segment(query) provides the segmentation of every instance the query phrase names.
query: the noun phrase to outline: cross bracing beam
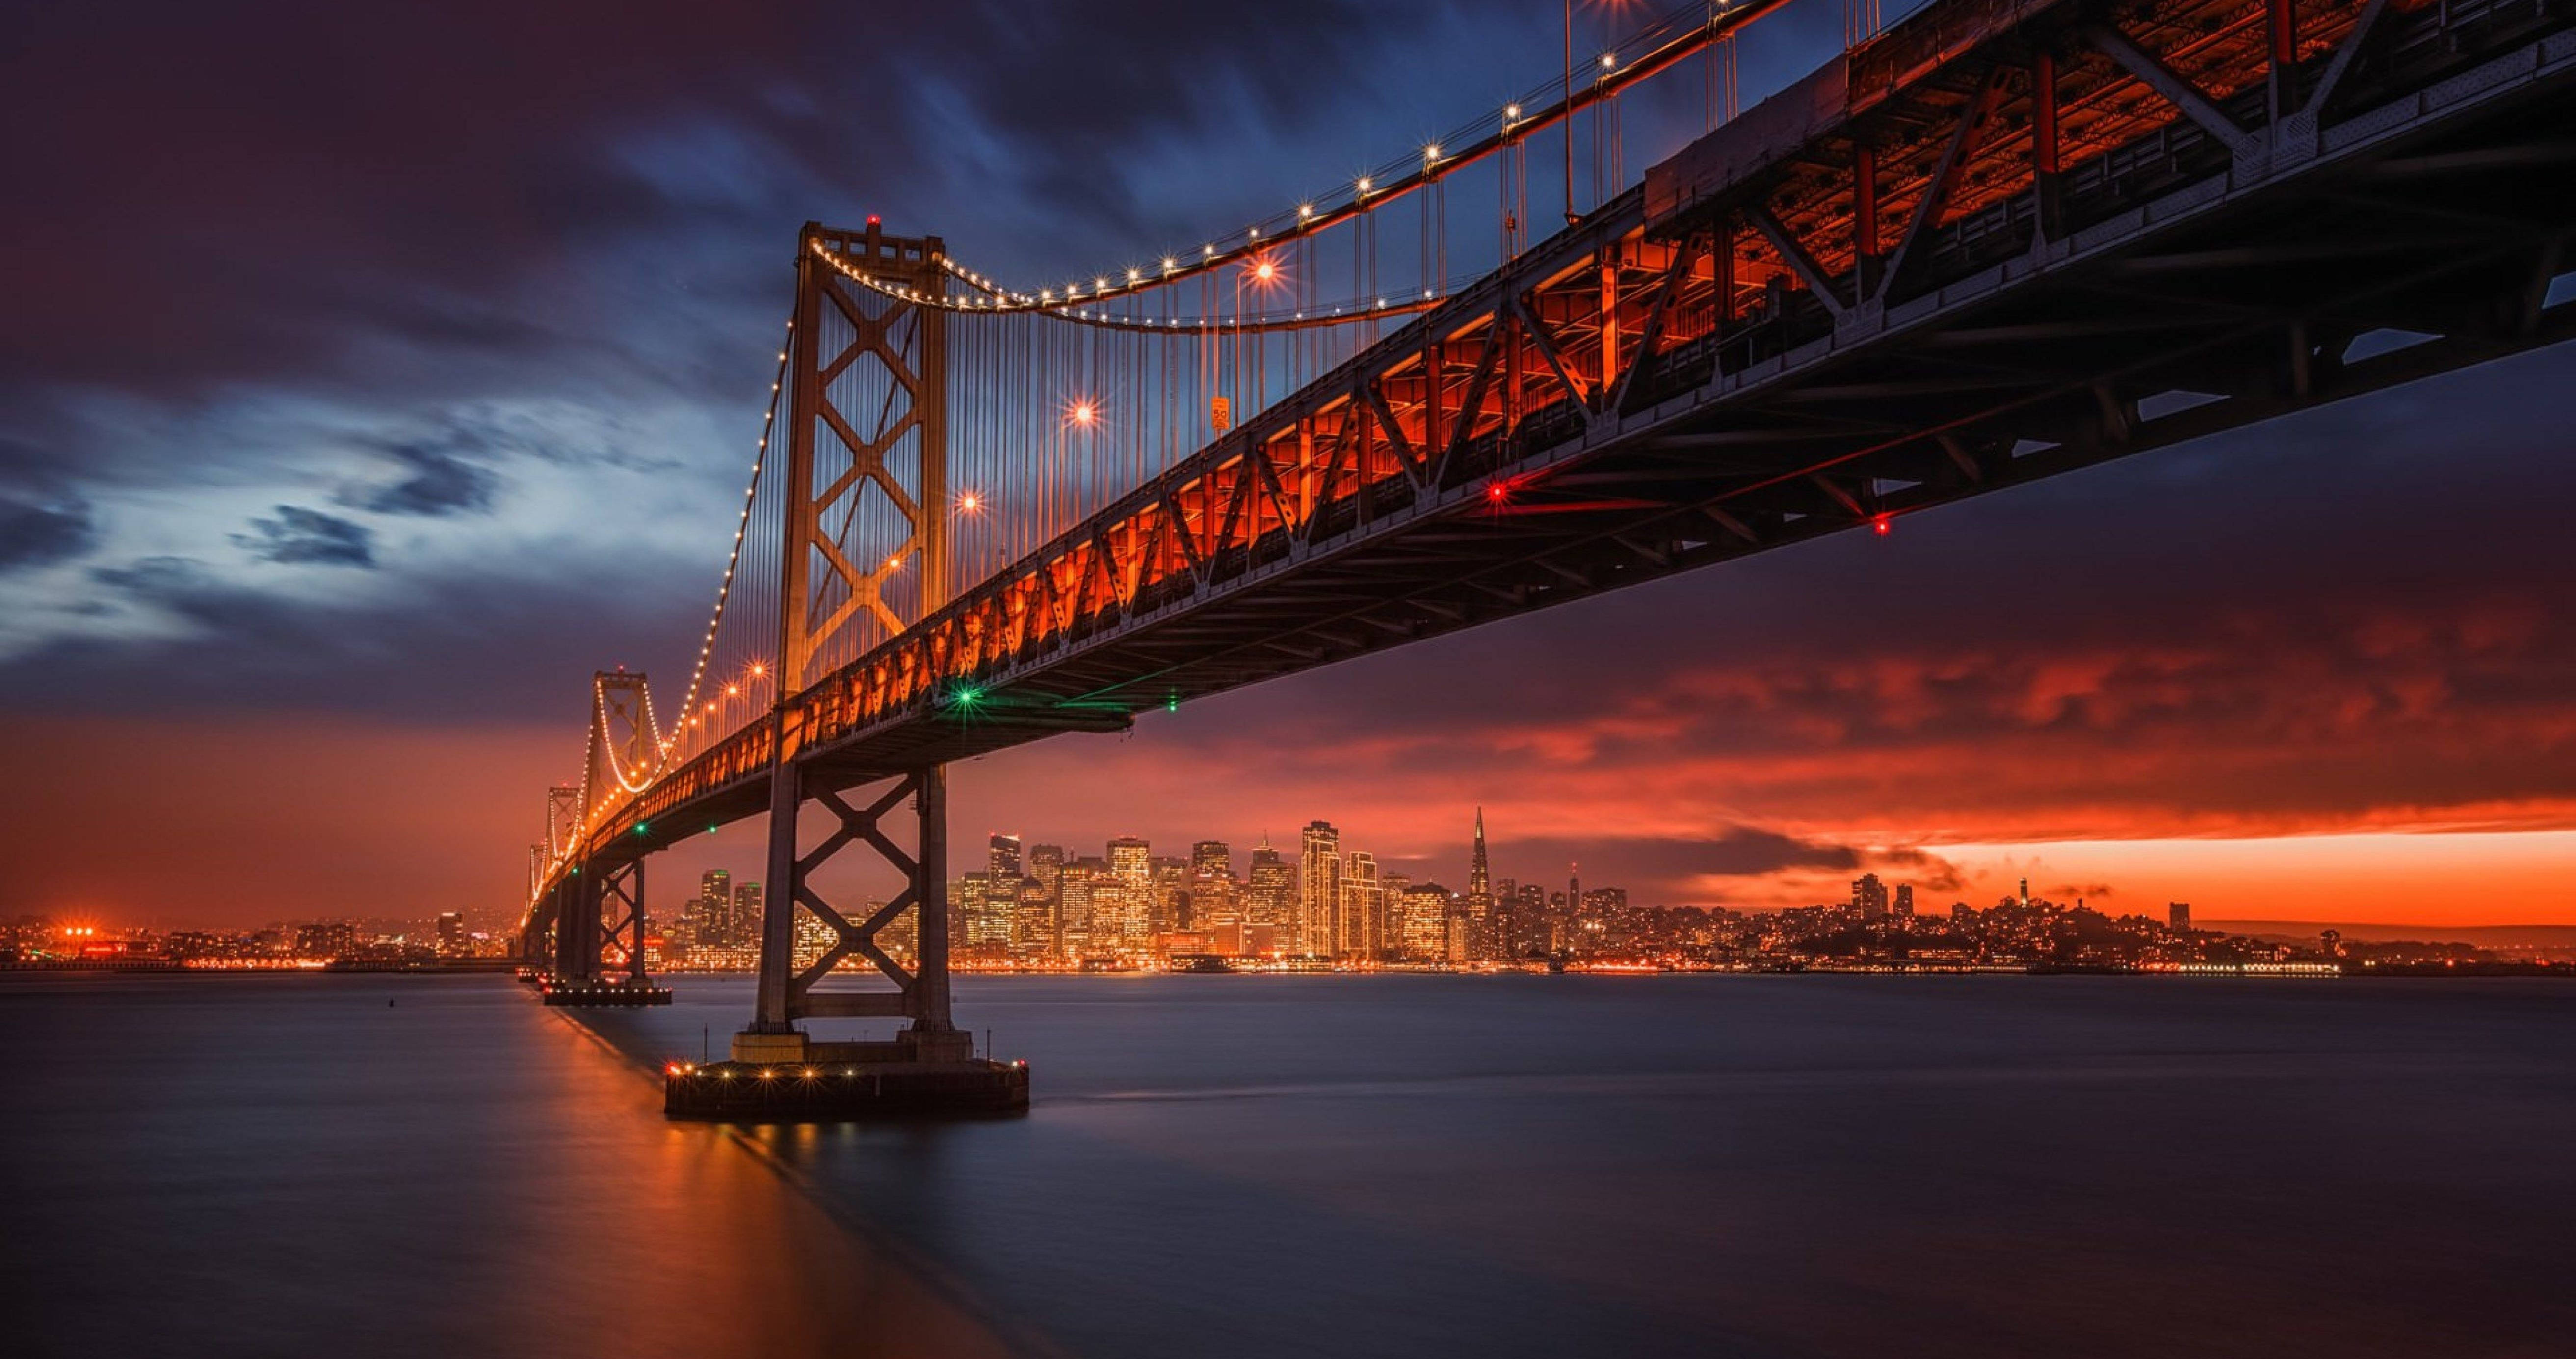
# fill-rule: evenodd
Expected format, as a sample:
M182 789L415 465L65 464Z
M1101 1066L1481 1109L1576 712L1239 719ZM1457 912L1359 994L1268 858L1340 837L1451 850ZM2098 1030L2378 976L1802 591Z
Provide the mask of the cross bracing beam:
M1839 104L1784 152L1702 143L1596 213L796 697L787 755L837 780L896 775L908 760L965 758L1064 728L1117 729L1132 712L1818 535L2550 342L2569 333L2569 308L2541 306L2576 214L2576 186L2532 172L2534 151L2570 143L2571 43L2563 10L2484 28L2394 0L2364 29L2365 0L2304 7L2294 86L2338 64L2331 106L2271 117L2275 71L2249 0L2138 7L2032 0L1980 30L1972 6L1943 0L1854 55ZM750 730L636 800L632 820L750 813L774 738ZM2235 119L2260 154L2234 154L2089 38L2105 23ZM2427 343L2348 365L2325 338L2394 325L2434 334ZM1878 222L1905 224L1901 239L1867 239L1851 205L1852 148L1870 141ZM992 721L955 700L959 688L1065 715L1062 725ZM2171 390L2220 398L2162 419L2141 418L2140 401ZM1853 276L1873 255L1903 264L1864 289ZM2031 128L2040 111L2059 144L2043 169ZM2430 205L2456 219L2432 234L2408 210ZM2384 165L2442 165L2439 175L2381 174Z

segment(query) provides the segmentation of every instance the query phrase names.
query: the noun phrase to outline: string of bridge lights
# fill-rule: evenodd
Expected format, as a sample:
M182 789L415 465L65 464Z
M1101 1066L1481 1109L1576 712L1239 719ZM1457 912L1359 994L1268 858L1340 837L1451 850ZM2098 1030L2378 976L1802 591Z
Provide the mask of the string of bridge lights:
M794 339L793 315L786 323L764 419L729 556L693 668L681 709L681 720L667 736L661 732L649 688L644 691L646 725L656 753L653 766L642 774L641 783L628 777L612 743L607 746L610 768L620 787L631 795L643 792L668 768L673 751L681 744L685 730L703 722L696 710L716 639L739 568L760 479L775 432L777 408ZM554 858L559 864L577 852L580 842L595 828L605 807L594 805L585 768L579 831ZM604 701L595 685L593 731L602 731ZM768 665L756 659L748 669L750 679L764 678ZM727 696L740 696L742 681L728 682Z
M698 699L739 567L763 469L774 436L778 407L795 339L792 313L785 325L764 420L727 563L693 669L681 709L682 723L662 745L663 763L667 763L671 749L677 746L685 729L702 724ZM766 664L755 660L749 668L749 678L757 679L766 676ZM741 680L728 682L727 697L740 696ZM714 711L712 700L707 709Z
M1452 290L1448 281L1421 290L1420 297L1377 297L1368 304L1350 303L1310 309L1219 316L1153 317L1121 314L1098 306L1079 306L1047 289L1034 298L1014 293L942 256L938 261L944 272L977 289L983 294L961 296L930 292L873 276L816 240L808 250L845 278L895 302L957 314L1032 314L1105 329L1175 335L1295 330L1349 324L1369 319L1405 316L1431 309ZM1258 284L1269 285L1282 274L1276 262L1263 257L1244 266Z
M1353 178L1330 202L1309 199L1226 240L1204 242L1196 255L1161 254L1157 266L1128 266L1034 291L1012 288L943 256L937 261L944 271L977 291L962 297L930 292L869 275L816 241L810 249L844 276L895 301L962 314L1042 313L1073 322L1119 329L1180 334L1311 328L1423 311L1437 304L1446 284L1423 289L1420 297L1354 299L1338 307L1217 317L1148 317L1117 314L1102 305L1239 264L1259 282L1271 282L1277 267L1270 251L1354 219L1446 178L1449 174L1623 92L1774 8L1782 0L1703 0L1671 10L1597 55L1590 80L1569 90L1546 86L1475 121L1450 138L1428 142L1417 153Z
M617 753L616 743L607 739L606 722L605 687L594 681L594 738L600 741L611 776L629 794L640 793L651 786L662 766L660 753L668 750L668 743L661 740L658 719L653 708L649 687L642 689L644 730L657 752L653 765L642 772L641 782L629 778Z

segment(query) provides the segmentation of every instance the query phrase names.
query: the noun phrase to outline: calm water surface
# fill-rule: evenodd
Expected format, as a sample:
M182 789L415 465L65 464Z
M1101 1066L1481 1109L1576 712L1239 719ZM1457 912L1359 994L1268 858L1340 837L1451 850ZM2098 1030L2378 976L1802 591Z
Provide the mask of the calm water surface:
M2576 988L2545 982L2251 982L2068 978L1105 977L960 979L960 1014L1036 1070L1034 1112L1004 1123L755 1130L665 1124L654 1069L724 1038L749 1010L747 983L686 978L671 1010L583 1015L545 1011L505 978L68 976L0 975L0 1353L51 1354L1199 1355L2576 1355Z

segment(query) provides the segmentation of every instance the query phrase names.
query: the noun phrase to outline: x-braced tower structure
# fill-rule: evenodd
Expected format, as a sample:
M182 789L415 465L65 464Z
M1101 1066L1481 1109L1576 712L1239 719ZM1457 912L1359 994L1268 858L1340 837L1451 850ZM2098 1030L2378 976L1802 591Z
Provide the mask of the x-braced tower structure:
M825 1060L946 1062L971 1058L971 1038L954 1027L949 1006L945 766L928 761L875 784L832 766L832 752L816 743L808 685L878 641L895 635L946 603L950 595L947 394L944 315L934 303L945 291L941 240L888 236L873 222L855 233L808 223L800 235L785 437L785 516L766 882L755 1016L732 1047L740 1062L799 1061L817 1054L797 1022L806 1018L890 1017L910 1020L893 1043L834 1044ZM827 899L812 880L816 869L858 844L891 865L901 885L884 903L863 911ZM851 956L866 959L893 989L825 989L818 984ZM819 956L797 964L799 916L817 919L831 939ZM910 912L916 953L908 968L879 939ZM817 802L833 817L833 829L811 848L802 843L801 812ZM888 286L883 294L855 288L819 256L830 255ZM911 844L897 838L909 819Z
M649 986L645 964L646 913L642 854L619 857L598 856L570 868L529 918L522 957L544 965L546 999L553 1004L616 1004L667 1003L669 991ZM539 851L548 858L577 851L593 808L644 785L655 766L660 742L644 674L618 670L594 674L593 703L583 784L550 788L547 801L547 842Z
M554 785L547 790L544 841L532 848L532 891L543 886L547 869L577 845L582 829L581 789L574 785ZM545 895L525 918L519 956L527 966L550 974L556 969L566 893L561 885Z

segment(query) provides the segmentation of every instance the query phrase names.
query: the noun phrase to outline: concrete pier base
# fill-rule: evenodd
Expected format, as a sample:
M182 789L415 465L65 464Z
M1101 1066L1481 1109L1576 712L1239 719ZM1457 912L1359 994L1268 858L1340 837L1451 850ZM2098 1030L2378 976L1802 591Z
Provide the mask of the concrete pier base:
M573 982L560 979L547 979L538 984L542 1002L548 1006L583 1007L633 1007L667 1005L673 1003L673 993L670 988L628 981L591 982Z
M887 1042L821 1042L795 1031L772 1033L748 1031L734 1035L731 1060L705 1064L675 1063L666 1068L665 1111L670 1117L759 1122L834 1122L886 1117L987 1117L1024 1113L1030 1096L1026 1062L1000 1062L974 1056L971 1035L960 1031L905 1031Z
M965 1118L1007 1116L1026 1112L1029 1100L1029 1072L1025 1063L974 1059L961 1062L817 1062L788 1065L761 1065L730 1061L702 1065L676 1064L666 1070L665 1111L669 1117L763 1123L843 1122L882 1118Z
M743 1031L735 1033L730 1044L733 1063L754 1066L792 1064L804 1064L808 1059L808 1036L801 1031L791 1030L780 1032Z

